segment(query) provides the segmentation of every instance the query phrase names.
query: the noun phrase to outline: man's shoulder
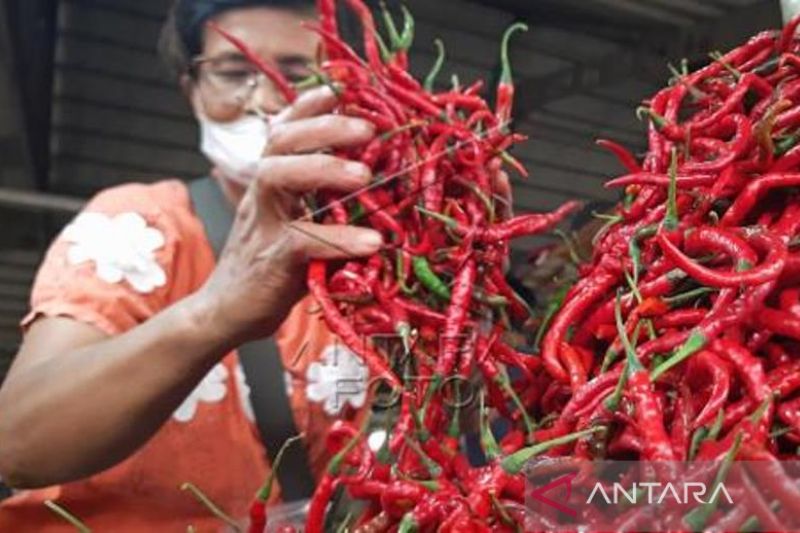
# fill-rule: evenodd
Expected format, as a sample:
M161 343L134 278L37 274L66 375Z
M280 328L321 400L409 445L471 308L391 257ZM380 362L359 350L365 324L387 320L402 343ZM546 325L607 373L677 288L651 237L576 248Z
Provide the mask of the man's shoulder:
M187 185L179 179L166 179L150 183L138 182L130 182L110 187L99 192L89 202L90 207L104 206L110 208L126 208L139 207L149 210L153 209L166 210L185 209L189 211L191 207Z

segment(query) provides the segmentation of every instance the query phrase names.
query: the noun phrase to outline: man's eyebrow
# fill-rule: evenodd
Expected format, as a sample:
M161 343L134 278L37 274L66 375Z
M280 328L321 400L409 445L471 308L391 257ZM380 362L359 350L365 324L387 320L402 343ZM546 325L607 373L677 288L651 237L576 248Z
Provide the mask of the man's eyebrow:
M247 61L247 59L244 55L239 52L235 51L231 51L227 52L224 52L209 59L228 61Z
M307 66L313 62L313 59L302 55L285 55L277 58L276 63L282 67L303 67Z

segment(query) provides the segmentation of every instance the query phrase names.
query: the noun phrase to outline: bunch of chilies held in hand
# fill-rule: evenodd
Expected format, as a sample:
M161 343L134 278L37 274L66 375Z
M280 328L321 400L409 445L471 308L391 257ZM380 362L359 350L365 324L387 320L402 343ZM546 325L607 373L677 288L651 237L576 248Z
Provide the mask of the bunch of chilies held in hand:
M607 184L625 188L625 197L597 238L593 257L545 327L540 357L522 354L502 342L503 333L513 321L525 322L530 312L503 276L511 239L549 231L578 207L572 202L552 213L509 217L493 181L504 163L525 174L507 150L524 138L509 129L514 91L508 59L508 40L521 25L509 28L502 45L503 69L494 109L480 95L482 83L436 92L435 80L444 52L423 84L408 74L407 51L413 39L413 20L407 11L402 30L385 14L389 40L381 39L372 14L361 0L346 0L362 23L365 60L341 39L337 25L335 0L318 0L324 56L317 78L333 86L341 98L338 112L372 121L379 134L366 147L338 150L337 156L366 163L376 177L373 185L346 198L323 190L311 200L318 220L333 224L363 223L385 233L385 250L367 259L334 266L316 260L309 266L308 285L332 331L399 395L397 411L380 450L368 447L364 428L337 421L328 438L333 457L311 501L306 530L323 531L328 505L337 490L365 503L365 511L348 526L355 531L514 531L528 520L523 504L523 464L538 454L657 460L719 459L737 445L738 457L771 461L800 443L800 399L792 399L800 381L800 252L792 252L800 227L800 205L793 190L800 182L800 67L794 22L782 32L764 32L695 73L677 72L672 84L655 95L642 110L650 119L648 152L642 161L611 141L600 142L616 154L630 173ZM479 384L482 447L488 464L472 467L462 450L459 405L447 383L454 377ZM235 38L216 27L269 76L291 103L295 89ZM800 504L800 491L775 473L776 496L788 510ZM263 531L270 482L253 502L251 531ZM490 406L511 425L499 443L484 417ZM779 517L769 508L759 510L759 518L778 525ZM369 336L392 335L393 340L379 346Z

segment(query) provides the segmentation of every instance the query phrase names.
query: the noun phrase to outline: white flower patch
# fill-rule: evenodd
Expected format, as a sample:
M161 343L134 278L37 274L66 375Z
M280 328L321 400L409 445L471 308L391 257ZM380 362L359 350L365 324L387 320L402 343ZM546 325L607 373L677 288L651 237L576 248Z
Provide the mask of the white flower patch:
M369 373L362 360L343 345L337 344L325 348L321 355L320 360L309 365L306 374L307 381L306 394L308 399L313 402L322 403L324 411L331 416L335 416L339 414L344 406L349 403L353 407L357 409L365 404Z
M222 363L218 363L212 369L189 395L173 414L173 418L179 422L185 423L192 420L200 402L211 403L220 402L225 396L227 392L227 387L226 382L229 375L228 371Z
M165 238L160 230L147 226L147 222L140 214L133 212L122 213L112 218L102 213L85 212L79 215L63 232L63 238L71 244L67 253L67 261L74 266L89 261L94 261L97 277L109 283L119 283L126 280L138 293L150 293L156 288L166 285L166 274L155 258L155 252L165 245Z
M236 364L235 377L241 406L246 416L251 422L256 421L251 399L251 389L248 383L247 383L245 374L241 364Z

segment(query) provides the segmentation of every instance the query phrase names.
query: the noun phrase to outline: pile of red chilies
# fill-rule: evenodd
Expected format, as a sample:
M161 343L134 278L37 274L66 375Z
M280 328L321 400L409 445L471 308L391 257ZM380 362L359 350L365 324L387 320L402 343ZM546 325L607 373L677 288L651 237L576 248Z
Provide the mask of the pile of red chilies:
M797 20L781 32L766 32L694 73L682 72L641 109L649 118L649 149L642 162L613 141L604 141L631 173L608 183L625 189L625 198L598 237L594 255L546 328L540 356L527 356L502 343L503 333L513 321L525 322L530 312L506 282L503 270L511 239L549 230L578 207L572 202L553 213L507 217L492 180L505 162L525 173L506 150L523 138L509 131L513 93L507 50L513 26L503 40L503 72L494 109L480 96L481 83L440 92L432 90L438 66L423 85L408 74L406 54L413 36L413 20L407 12L402 32L385 16L390 42L382 41L371 13L361 0L346 0L362 22L365 60L338 35L334 0L318 0L325 60L318 78L334 85L340 97L339 113L371 120L379 135L366 147L338 151L336 155L368 164L375 177L374 185L348 198L324 190L314 198L317 220L334 224L362 223L383 232L388 244L380 254L341 265L312 262L307 281L329 327L399 398L384 445L375 452L367 445L365 428L341 421L332 426L328 441L333 458L311 501L307 530L323 531L332 495L341 490L364 510L347 526L356 531L515 531L530 518L524 506L522 466L534 455L661 460L718 459L742 441L737 457L771 461L794 452L800 441L800 354L800 252L794 250L800 230L800 170L800 47L794 37ZM445 386L455 378L477 384L485 466L472 467L462 450L458 388ZM781 513L800 505L798 488L776 470L771 485L782 506L752 509L762 523L779 525ZM280 88L289 103L296 90L273 69L228 35ZM490 407L511 426L498 443L485 417ZM264 490L254 504L251 532L264 530ZM748 519L749 513L712 518L730 530ZM621 528L643 518L634 514Z
M337 112L373 122L378 134L367 146L336 151L340 157L365 163L374 175L374 184L348 197L325 190L309 200L317 221L332 224L363 224L383 232L386 248L370 258L337 265L315 260L309 267L308 285L330 329L367 364L373 378L395 393L396 402L385 444L376 453L367 446L364 429L345 421L335 423L328 438L333 458L312 499L306 531L322 532L330 499L341 486L350 498L367 503L363 515L349 525L358 531L410 530L440 527L443 531L479 530L510 521L504 501L522 502L521 457L500 464L499 457L534 441L534 426L518 393L520 384L532 384L540 359L517 352L500 339L513 322L525 322L530 314L525 302L508 285L503 269L509 258L509 240L550 230L579 206L573 202L550 214L529 214L510 218L505 199L497 195L495 179L505 163L524 174L525 170L507 151L524 137L509 130L514 93L508 57L509 38L525 25L512 25L502 42L503 71L493 108L480 95L483 82L436 92L433 85L443 61L443 48L432 72L422 84L409 74L407 56L414 32L413 19L408 11L400 29L386 12L383 19L390 40L381 39L371 12L361 0L346 0L362 24L365 60L342 40L338 31L335 0L319 0L320 25L310 28L322 36L324 61L319 65L318 80L332 86L339 96ZM475 399L486 388L486 413L491 405L520 426L487 453L495 464L474 469L461 451L459 417L461 402L452 400L457 388ZM211 24L270 77L289 103L296 99L296 89L232 35ZM251 531L262 531L267 518L264 505L271 491L265 486L253 505ZM514 366L526 382L512 382L508 369ZM474 388L453 386L453 378L478 383ZM547 449L539 446L529 452L539 453ZM382 343L373 340L381 336L390 338Z
M657 461L717 460L730 453L738 459L777 462L779 458L796 459L800 433L800 199L800 44L794 35L800 18L780 32L765 31L726 55L712 54L712 63L693 73L677 72L670 86L658 92L639 112L649 118L648 151L642 161L608 140L600 143L614 151L630 173L608 182L607 186L624 188L625 198L596 240L591 264L582 265L579 280L566 296L545 334L540 355L548 378L531 414L553 419L537 434L537 439L548 439L589 428L603 429L562 452L577 458L634 458ZM770 479L761 480L780 504L778 512L755 495L748 496L749 512L713 517L718 530L737 530L752 513L766 530L781 530L780 523L800 506L800 490L776 467ZM640 519L653 520L639 512L623 525L630 528ZM742 448L730 452L740 439Z

